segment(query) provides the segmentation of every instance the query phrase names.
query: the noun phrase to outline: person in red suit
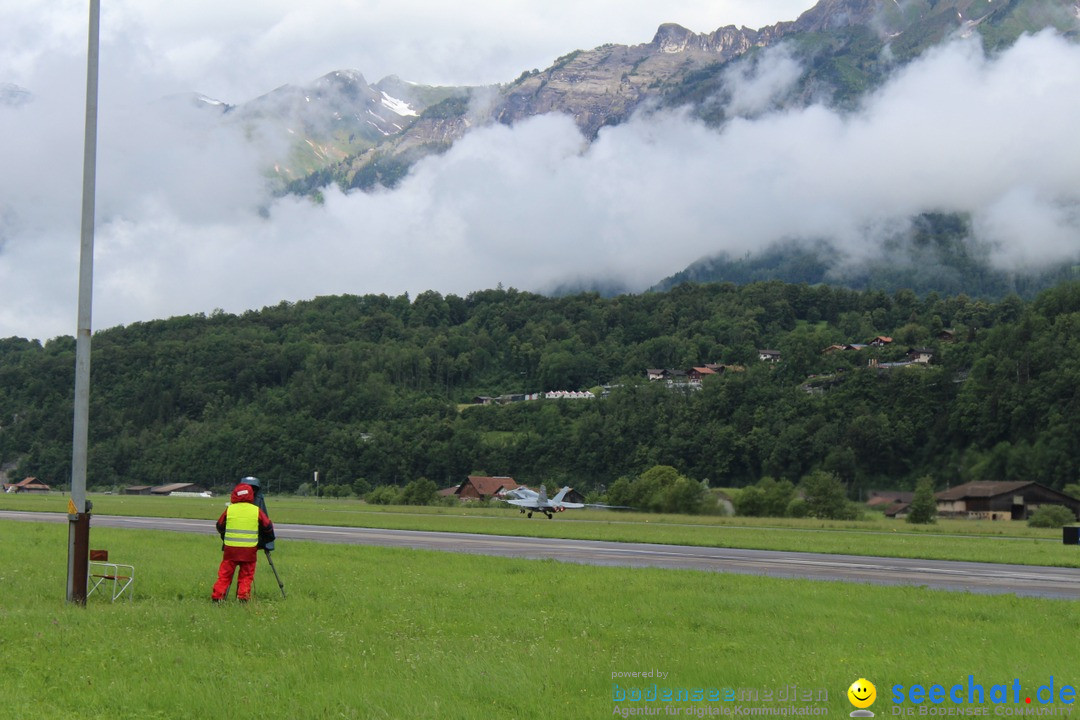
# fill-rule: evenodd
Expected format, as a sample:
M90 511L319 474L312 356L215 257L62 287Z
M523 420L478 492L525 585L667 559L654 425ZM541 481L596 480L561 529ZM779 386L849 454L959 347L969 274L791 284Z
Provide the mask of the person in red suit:
M242 603L249 600L256 569L258 549L275 539L273 525L268 516L255 503L255 493L252 486L242 483L233 488L230 504L217 520L216 527L223 540L223 555L217 579L212 591L212 601L218 602L225 598L233 579L234 572L239 567L237 593L238 598Z

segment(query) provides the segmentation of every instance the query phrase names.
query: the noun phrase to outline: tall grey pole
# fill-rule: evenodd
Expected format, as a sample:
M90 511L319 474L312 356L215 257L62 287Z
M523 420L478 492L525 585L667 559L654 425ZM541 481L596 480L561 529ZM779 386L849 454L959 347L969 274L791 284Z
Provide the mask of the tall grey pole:
M85 606L87 589L90 508L86 500L86 484L89 404L90 361L96 180L99 31L100 0L90 0L84 150L83 185L76 355L71 490L69 506L69 540L67 582L67 601Z

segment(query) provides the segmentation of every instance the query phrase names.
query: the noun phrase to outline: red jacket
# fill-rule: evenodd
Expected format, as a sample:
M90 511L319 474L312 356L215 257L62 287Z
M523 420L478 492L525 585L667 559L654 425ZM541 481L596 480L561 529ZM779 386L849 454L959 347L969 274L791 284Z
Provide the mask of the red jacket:
M258 519L258 545L254 547L237 547L223 545L224 559L240 562L253 562L257 560L258 549L264 547L266 543L274 541L275 537L273 525L266 513L260 509ZM232 503L246 502L253 503L255 494L250 485L240 484L234 488L230 499ZM228 511L227 507L217 521L216 527L224 542Z

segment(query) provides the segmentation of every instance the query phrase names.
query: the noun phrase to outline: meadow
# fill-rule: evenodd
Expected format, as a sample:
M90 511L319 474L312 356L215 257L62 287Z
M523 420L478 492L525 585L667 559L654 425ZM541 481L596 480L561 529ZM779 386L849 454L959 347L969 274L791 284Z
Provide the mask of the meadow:
M1080 652L1074 640L1080 609L1074 602L680 571L624 569L405 550L287 542L274 555L289 597L283 600L268 568L261 560L254 602L213 604L207 600L220 555L215 536L94 528L93 544L138 567L134 600L111 602L94 594L85 609L64 603L67 529L63 525L0 521L5 558L0 575L0 647L5 663L3 718L34 720L42 718L575 718L607 717L625 707L650 708L669 714L663 703L616 703L612 694L637 688L716 688L757 694L759 702L682 702L665 704L683 716L729 707L788 707L790 703L760 699L792 687L828 699L814 704L833 716L852 711L845 689L862 676L877 684L879 698L872 710L890 715L892 685L967 684L969 675L986 688L1019 680L1027 695L1046 683L1076 685ZM620 676L644 670L667 673L662 679Z

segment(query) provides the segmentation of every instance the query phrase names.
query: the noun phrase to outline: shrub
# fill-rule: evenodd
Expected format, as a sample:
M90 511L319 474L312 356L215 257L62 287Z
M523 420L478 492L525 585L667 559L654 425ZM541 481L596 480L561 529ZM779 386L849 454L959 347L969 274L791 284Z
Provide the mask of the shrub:
M1058 505L1042 505L1031 516L1028 521L1029 527L1046 528L1059 528L1067 524L1075 521L1076 517L1072 510L1064 506Z
M402 495L401 490L394 486L384 485L377 487L367 494L365 499L369 504L378 505L396 505L401 504Z
M787 516L794 518L803 518L807 517L809 512L806 501L803 498L795 497L790 502L787 509Z
M788 509L794 495L794 487L790 481L786 480L778 481L771 477L765 476L756 485L745 488L736 497L735 503L737 514L745 516L770 517L785 517L788 513Z
M635 479L621 478L612 485L608 493L608 500L611 504L629 506L642 511L676 513L700 513L704 507L705 491L701 485L680 474L671 466L654 466Z
M434 482L426 478L419 478L408 483L401 492L400 500L402 504L409 505L429 505L434 503L438 489Z

